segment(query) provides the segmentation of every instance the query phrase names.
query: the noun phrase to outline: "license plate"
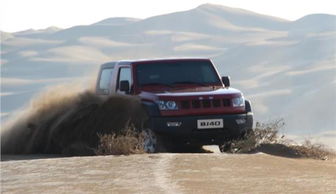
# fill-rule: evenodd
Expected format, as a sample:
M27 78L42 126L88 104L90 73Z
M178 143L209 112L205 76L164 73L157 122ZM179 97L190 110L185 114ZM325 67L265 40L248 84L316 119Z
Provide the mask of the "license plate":
M219 128L223 128L224 125L223 120L224 119L208 119L204 120L197 120L197 128L200 129L204 129Z

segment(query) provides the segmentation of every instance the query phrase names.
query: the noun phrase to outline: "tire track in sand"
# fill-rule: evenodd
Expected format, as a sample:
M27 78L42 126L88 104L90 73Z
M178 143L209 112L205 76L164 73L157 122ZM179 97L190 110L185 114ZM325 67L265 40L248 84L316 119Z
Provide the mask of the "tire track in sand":
M164 193L173 193L178 194L183 193L177 184L177 183L172 180L170 171L175 154L162 154L158 159L154 166L154 178L156 186L160 188L160 190Z

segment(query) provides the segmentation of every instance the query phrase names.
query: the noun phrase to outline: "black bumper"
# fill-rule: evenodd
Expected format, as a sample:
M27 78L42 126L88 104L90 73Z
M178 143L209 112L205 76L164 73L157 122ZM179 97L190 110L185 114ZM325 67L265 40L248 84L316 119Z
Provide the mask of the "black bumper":
M164 137L170 138L174 141L181 141L185 143L198 144L206 145L215 144L220 144L227 140L240 138L244 134L253 127L253 115L251 112L246 114L215 115L197 116L169 117L152 117L150 123L152 128L156 133L160 134ZM207 119L223 119L224 125L222 128L198 129L197 124L197 120L205 120ZM170 122L180 124L180 126L168 126L167 122L168 123L172 123Z

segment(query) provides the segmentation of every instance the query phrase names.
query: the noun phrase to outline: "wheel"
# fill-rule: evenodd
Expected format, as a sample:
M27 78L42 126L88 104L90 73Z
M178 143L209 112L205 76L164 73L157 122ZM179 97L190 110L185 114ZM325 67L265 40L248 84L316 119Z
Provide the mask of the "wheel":
M185 146L184 146L178 142L175 142L173 139L160 134L155 133L153 130L149 129L145 129L142 131L143 143L143 150L147 153L161 153L170 152L168 153L175 152L180 152L185 149Z
M155 133L150 129L144 129L143 131L142 129L141 135L143 139L143 150L147 153L153 153L158 151L158 141Z

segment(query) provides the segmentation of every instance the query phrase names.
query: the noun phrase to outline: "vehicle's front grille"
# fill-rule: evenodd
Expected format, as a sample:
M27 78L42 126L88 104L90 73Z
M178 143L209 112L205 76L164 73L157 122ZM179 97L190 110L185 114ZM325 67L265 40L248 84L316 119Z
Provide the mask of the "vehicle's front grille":
M229 99L205 99L201 100L195 100L187 101L189 100L184 100L180 102L181 109L187 109L194 108L192 109L207 108L212 108L227 107L231 106L231 100Z

